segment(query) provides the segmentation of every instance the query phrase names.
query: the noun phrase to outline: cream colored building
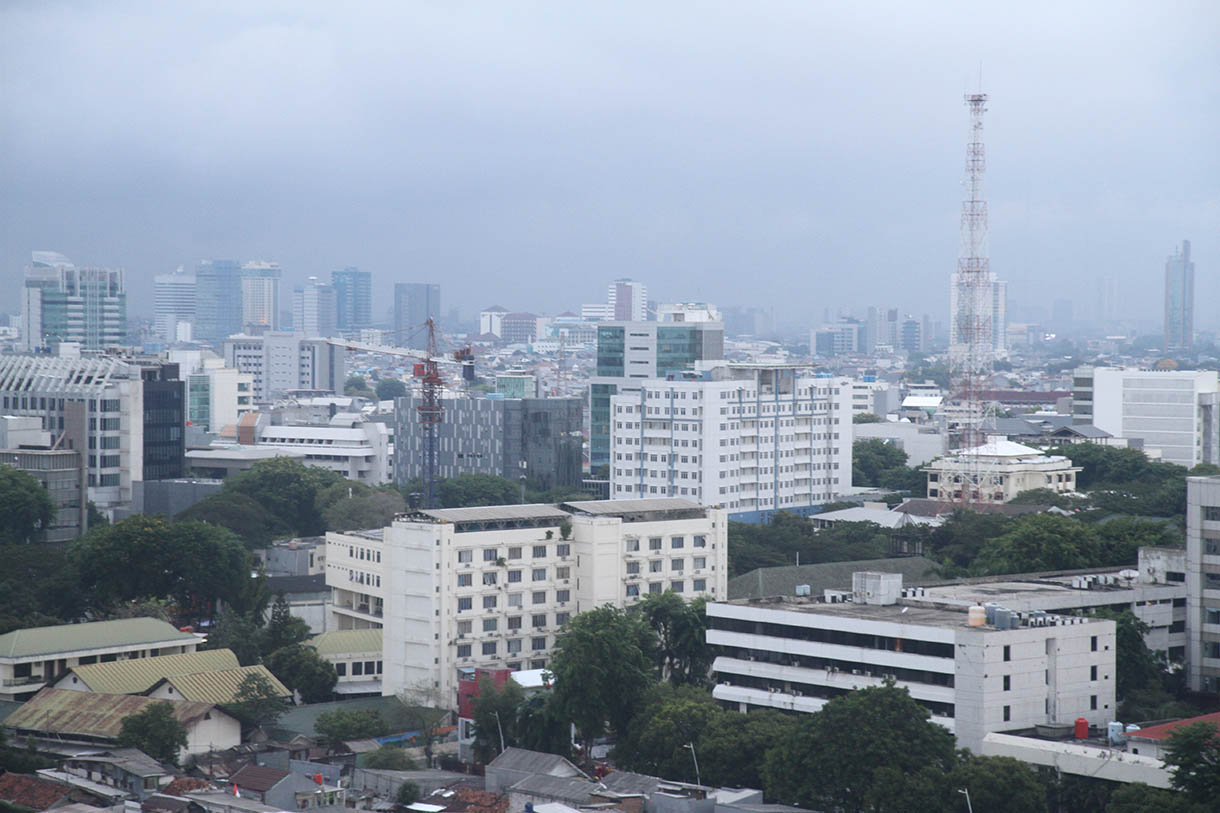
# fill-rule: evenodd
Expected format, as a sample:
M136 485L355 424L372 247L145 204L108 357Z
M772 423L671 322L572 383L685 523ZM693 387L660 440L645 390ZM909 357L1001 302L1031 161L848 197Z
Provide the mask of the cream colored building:
M383 695L424 686L455 703L459 673L479 668L540 669L549 665L556 635L575 613L605 605L624 607L647 595L672 591L687 599L727 597L727 522L725 509L701 506L680 498L641 500L585 501L551 505L518 505L416 511L402 515L385 532L328 533L327 582L334 592L333 620L337 629L383 626Z
M1039 450L1001 438L994 438L982 446L935 460L922 470L928 474L928 498L947 502L962 501L963 484L972 479L972 470L977 466L980 482L986 484L970 500L977 503L1006 503L1025 490L1047 489L1061 493L1070 493L1076 491L1076 475L1080 470L1067 457L1042 454Z

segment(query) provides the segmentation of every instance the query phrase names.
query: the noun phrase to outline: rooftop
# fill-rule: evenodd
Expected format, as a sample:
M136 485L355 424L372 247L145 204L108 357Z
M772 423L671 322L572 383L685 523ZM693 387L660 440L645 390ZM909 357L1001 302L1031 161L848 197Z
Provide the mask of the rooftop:
M240 788L245 788L258 792L267 792L292 774L288 771L260 765L250 764L241 768L229 777L229 781L235 784Z
M134 748L120 748L97 754L91 754L72 757L67 761L74 762L85 762L107 764L113 765L130 774L145 777L167 776L176 773L174 769L159 762L138 749Z
M1220 712L1198 716L1152 726L1127 733L1128 739L1149 740L1163 740L1172 734L1176 729L1199 723L1207 723L1220 728Z
M728 580L728 596L730 600L739 599L795 595L796 585L809 585L813 596L821 596L825 589L850 589L852 582L852 573L869 570L903 574L903 585L920 585L939 580L933 574L938 565L935 561L922 557L899 557L895 558L761 568Z
M13 631L0 636L0 658L18 659L82 651L99 650L149 644L197 643L198 639L193 634L182 632L166 622L152 618L132 618L115 620L30 628Z
M575 765L565 758L552 754L514 747L509 747L488 764L488 768L499 769L557 776L585 776Z
M308 643L322 656L353 653L382 652L382 629L370 629L336 630L322 633L309 639Z
M621 517L625 521L644 521L661 518L657 514L683 514L685 518L706 516L706 508L696 503L680 498L659 498L655 499L637 499L582 501L564 503L562 507L573 512L595 516Z
M122 721L127 716L141 712L148 706L157 702L170 702L175 718L181 723L187 724L213 711L214 707L211 703L180 701L162 701L136 695L120 695L45 688L5 719L5 726L14 730L51 733L70 738L75 736L113 740L118 737Z
M177 694L185 700L218 705L236 702L237 695L244 680L253 675L260 675L267 681L278 696L289 697L293 694L262 664L221 670L169 676L158 682L158 687L163 683L169 684Z
M59 784L32 776L11 772L0 774L0 800L11 803L19 807L39 811L49 808L67 796L70 789Z
M146 691L163 678L173 675L220 669L236 668L240 664L233 652L227 648L145 658L132 659L76 666L72 668L72 674L93 691L114 694L139 694Z
M432 520L454 523L478 523L525 520L553 520L558 524L569 518L568 514L554 504L528 504L522 505L488 506L461 508L422 509L399 516L409 520Z

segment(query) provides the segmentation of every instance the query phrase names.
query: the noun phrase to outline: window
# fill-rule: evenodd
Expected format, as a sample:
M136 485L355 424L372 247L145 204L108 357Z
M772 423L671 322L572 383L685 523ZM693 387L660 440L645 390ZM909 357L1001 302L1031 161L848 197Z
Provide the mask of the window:
M1091 651L1098 651L1098 636L1091 636L1090 643Z
M356 661L352 663L352 676L362 676L364 673L363 666L363 662Z
M472 585L472 574L468 573L462 573L458 575L458 587L467 587Z
M671 549L675 550L684 548L684 537L680 536L676 536L671 538Z
M702 535L695 535L693 538L693 546L697 548L703 548L707 547L706 536Z
M462 597L458 599L458 610L459 612L473 609L472 608L472 597Z
M472 562L473 552L470 550L458 550L458 563L468 563Z
M543 650L546 648L546 637L535 637L531 639L531 647L534 651Z
M483 561L488 562L494 562L497 558L497 548L488 548L483 550Z
M626 595L629 597L639 597L639 584L630 584L626 586Z
M532 581L545 581L547 578L547 572L546 568L534 568L532 571Z
M545 627L547 618L546 614L534 614L531 619L532 627L537 628Z
M486 572L482 574L482 581L483 585L497 585L497 573L493 572Z
M1011 645L1004 645L1003 650L1003 661L1011 661Z
M663 585L658 582L654 582L649 584L649 594L659 594L663 592Z
M497 651L497 641L488 641L482 643L482 655L495 655Z
M486 618L488 619L483 619L482 628L484 632L492 632L497 631L498 625L498 619L494 618Z
M564 612L560 612L556 614L555 622L556 626L560 626L561 627L567 624L570 618L570 613Z
M462 644L457 647L457 658L468 658L471 656L472 648L471 644Z
M522 639L509 639L507 642L507 654L516 654L522 651Z
M508 550L508 554L507 558L510 560L521 559L522 557L522 547L509 547Z
M649 541L649 550L654 551L660 551L662 548L662 537L652 537Z
M546 603L546 591L536 591L532 593L532 604L542 604Z
M570 556L570 543L561 543L556 545L556 555L562 557Z
M659 560L649 560L649 572L653 573L657 573L662 572L663 561L658 559Z
M1006 704L1003 708L1003 721L1007 722L1011 721L1011 707Z
M628 575L637 575L640 571L640 561L628 561L626 567L626 571Z
M497 605L497 595L488 595L483 597L482 604L484 609L494 609Z
M640 549L640 539L627 539L626 542L628 552L638 552Z
M547 545L535 545L532 552L533 558L545 558L547 554Z
M334 664L337 676L342 677L346 676L347 668L347 664L343 662L339 662Z
M546 658L540 658L538 659L532 659L530 662L530 669L542 669L546 667Z
M570 600L570 591L566 589L562 589L556 591L556 602L566 602Z
M696 592L705 592L707 588L705 579L694 579L693 582L693 590Z
M457 627L458 635L469 634L472 632L472 623L469 619L464 621L459 621Z
M1003 691L1011 691L1011 677L1008 675L1003 675Z
M508 607L515 607L519 608L523 606L523 593L512 593L508 595Z
M1095 681L1098 679L1098 666L1094 665L1090 667L1090 680Z
M1090 698L1090 710L1097 710L1098 706L1098 700L1096 695L1092 695Z
M684 593L684 581L673 581L671 584L671 590L675 593Z
M508 583L518 583L522 581L522 570L512 570L508 572Z
M507 629L511 631L516 630L520 630L522 626L522 616L510 616L507 620Z
M556 578L562 580L566 580L570 578L570 567L564 566L566 567L556 567Z
M706 568L706 557L693 557L693 568L697 570Z
M684 570L684 559L680 558L676 558L671 561L671 570L675 572L680 572Z

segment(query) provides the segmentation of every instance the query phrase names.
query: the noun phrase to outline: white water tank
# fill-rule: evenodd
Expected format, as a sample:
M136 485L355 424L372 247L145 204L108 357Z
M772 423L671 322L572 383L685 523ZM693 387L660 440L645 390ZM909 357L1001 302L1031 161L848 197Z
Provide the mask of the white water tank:
M968 613L968 626L975 627L980 627L986 625L986 609L981 605L975 605L969 606Z

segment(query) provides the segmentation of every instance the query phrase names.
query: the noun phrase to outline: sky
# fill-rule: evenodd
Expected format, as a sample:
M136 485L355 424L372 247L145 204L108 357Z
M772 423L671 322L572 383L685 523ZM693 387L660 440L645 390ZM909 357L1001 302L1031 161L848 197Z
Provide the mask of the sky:
M1120 316L1159 324L1165 258L1184 237L1192 241L1197 271L1197 327L1220 328L1220 5L1215 2L735 2L210 2L206 4L8 0L0 15L0 309L19 310L18 287L31 249L59 250L79 264L126 268L131 314L152 314L152 276L211 257L277 260L285 269L284 303L291 285L351 265L373 272L377 315L386 311L393 282L439 282L444 306L470 315L489 305L553 314L605 299L607 282L622 275L645 281L652 299L774 308L780 320L814 326L826 311L878 305L946 319L950 276L955 265L968 115L961 95L981 88L991 96L985 130L992 270L1009 282L1010 309L1018 320L1070 297L1079 316L1093 315L1099 278L1116 279Z

